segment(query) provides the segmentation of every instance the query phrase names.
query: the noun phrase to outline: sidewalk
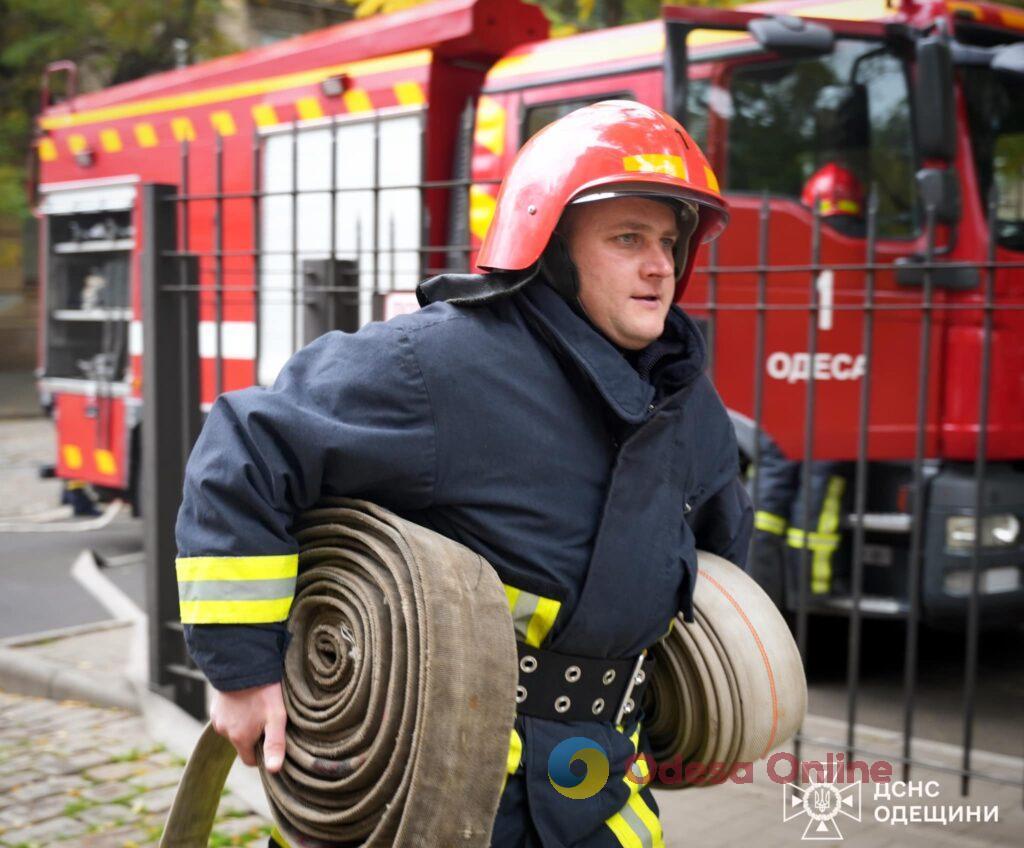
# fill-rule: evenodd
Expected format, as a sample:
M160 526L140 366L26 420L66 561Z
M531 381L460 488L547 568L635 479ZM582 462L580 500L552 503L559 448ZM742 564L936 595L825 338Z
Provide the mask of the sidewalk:
M155 737L167 730L164 717L150 722L123 710L103 710L82 704L9 695L0 695L0 846L49 845L65 839L69 845L120 848L155 845L186 751L165 751ZM844 842L852 846L1018 846L1024 843L1024 818L1021 789L976 780L968 799L958 796L959 781L953 774L916 768L911 780L939 782L940 796L874 802L871 783L863 786L860 822L842 814L835 818ZM799 845L810 820L800 808L791 820L783 822L783 787L769 779L762 761L748 784L727 783L713 788L657 791L668 848L688 848L695 845L753 845L764 848ZM74 681L84 676L103 681L112 692L125 684L122 676L129 662L132 627L114 625L80 630L68 636L0 647L0 689L26 685L11 678L9 660L13 654L57 687L51 693L56 699L74 696ZM998 822L980 822L887 824L876 820L875 808L905 805L950 808L998 807ZM268 823L253 814L255 805L230 792L222 802L214 845L248 844ZM1020 780L1022 765L1020 759L976 751L973 767L1008 780ZM857 736L860 744L891 758L899 751L898 735L863 727ZM916 758L940 765L958 766L959 750L936 743L918 742L913 750ZM808 717L803 730L807 738L843 739L843 724L827 719ZM825 748L804 744L801 759L824 761Z
M12 848L31 848L61 844L83 848L132 848L157 844L185 761L151 739L140 716L121 710L103 709L72 701L61 702L0 692L0 845ZM270 824L253 814L250 807L229 792L222 797L211 845L264 845Z

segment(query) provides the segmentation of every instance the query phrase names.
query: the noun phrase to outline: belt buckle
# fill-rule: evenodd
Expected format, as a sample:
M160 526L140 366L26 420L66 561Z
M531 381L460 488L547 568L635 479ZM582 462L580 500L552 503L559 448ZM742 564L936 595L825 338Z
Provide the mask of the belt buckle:
M621 724L624 717L627 713L631 713L636 706L633 702L631 697L635 687L643 683L645 676L642 667L647 655L646 648L637 658L633 668L626 688L616 713L614 721L615 726Z

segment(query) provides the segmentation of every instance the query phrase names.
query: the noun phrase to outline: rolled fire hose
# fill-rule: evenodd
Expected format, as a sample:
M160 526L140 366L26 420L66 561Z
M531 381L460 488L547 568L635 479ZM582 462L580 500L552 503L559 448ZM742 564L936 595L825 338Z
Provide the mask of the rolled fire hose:
M279 829L292 846L487 846L502 786L517 682L517 655L506 595L491 566L463 546L366 502L338 499L302 516L297 526L300 574L288 626L293 635L285 661L285 700L288 713L287 754L282 771L272 776L260 765L261 777ZM656 760L732 764L762 757L796 732L806 711L806 687L801 660L783 618L768 597L742 570L718 557L701 552L694 601L696 624L678 622L654 650L657 661L648 694L646 726ZM235 749L207 726L187 764L160 843L163 848L205 848ZM673 786L711 782L696 779Z
M677 619L669 633L652 648L656 661L654 676L645 697L645 724L656 763L699 764L702 768L689 768L661 785L672 788L720 783L735 766L760 760L796 733L806 714L807 692L803 663L786 622L773 602L755 581L735 565L715 555L699 551L697 584L694 591L694 626Z
M502 788L515 705L517 658L513 625L504 589L491 565L468 548L366 502L337 499L303 515L292 531L299 545L299 575L289 621L292 640L285 656L286 756L282 771L272 775L259 765L266 794L279 829L292 846L487 846ZM187 764L160 845L177 848L205 848L234 749L207 727Z

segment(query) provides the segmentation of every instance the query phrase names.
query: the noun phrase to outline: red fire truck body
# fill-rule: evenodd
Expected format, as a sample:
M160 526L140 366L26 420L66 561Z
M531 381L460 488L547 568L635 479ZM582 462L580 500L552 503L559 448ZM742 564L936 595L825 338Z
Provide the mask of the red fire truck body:
M139 189L145 183L172 183L182 195L181 233L199 261L200 394L205 409L219 392L271 381L285 358L308 338L300 280L310 258L356 257L357 324L416 306L410 293L419 279L478 246L493 213L497 184L529 135L574 107L617 96L666 108L666 21L655 21L551 40L541 11L518 0L441 0L401 13L341 25L298 38L48 105L39 120L41 280L40 388L58 423L57 475L127 492L135 481L133 447L144 388L139 265L144 238ZM681 305L713 323L713 375L748 454L753 448L753 418L788 458L802 459L810 436L814 461L853 461L858 454L861 387L869 371L864 349L866 235L863 228L816 221L799 196L823 139L853 113L870 125L862 165L881 186L875 245L867 459L877 474L869 510L894 514L909 507L901 499L919 431L919 363L923 317L921 273L898 282L895 263L924 256L927 229L913 174L932 163L918 154L913 126L915 65L910 34L944 27L951 37L989 46L1024 41L1024 12L985 3L864 0L756 3L740 11L820 20L835 34L833 50L808 58L773 55L745 33L712 28L730 12L666 10L693 23L686 60L688 127L705 149L731 205L731 223L716 248L714 276L699 270ZM991 237L984 188L1007 185L1005 161L1024 147L1020 96L1011 137L980 140L977 111L988 81L965 69L952 83L956 156L946 164L959 187L959 222L936 227L940 257L953 268L984 265L994 244L996 301L1021 303L1024 293L1020 212ZM932 474L974 461L978 446L984 274L976 271L975 285L934 286L923 449ZM1024 311L997 310L991 337L987 449L988 469L1007 478L1000 495L1011 541L999 550L983 549L983 565L1016 571L992 590L1018 614L1024 604L1019 516L1024 512L1024 485L1014 467L1024 456ZM950 608L939 595L950 570L946 517L971 513L971 500L930 514L923 557L937 611ZM800 110L813 108L833 123L800 123ZM803 412L813 383L815 410L809 434ZM1010 180L1011 202L1024 205L1024 187ZM712 258L705 247L696 264L703 270ZM468 192L450 185L469 178ZM876 564L893 566L884 551Z

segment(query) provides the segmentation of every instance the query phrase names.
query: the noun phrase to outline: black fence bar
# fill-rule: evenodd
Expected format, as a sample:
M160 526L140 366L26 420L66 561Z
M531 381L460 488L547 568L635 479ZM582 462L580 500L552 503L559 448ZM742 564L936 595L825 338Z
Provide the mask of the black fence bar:
M215 356L214 370L215 398L223 392L223 334L224 312L223 269L224 257L222 252L224 247L224 201L221 195L223 191L223 137L217 132L215 140L215 162L214 175L216 192L218 196L214 203L214 241L215 259L214 296L215 330L214 334Z
M328 286L333 287L336 281L337 243L337 171L338 143L337 122L332 120L330 132L330 192L329 197L330 205L329 224L330 228L329 239L329 253L327 266L328 272ZM335 297L326 297L327 318L328 326L333 327L337 326L336 301Z
M377 297L380 293L379 274L380 230L380 148L380 123L379 112L375 112L372 125L373 129L373 173L371 238L375 249L372 255L372 293L371 302L376 302ZM362 300L360 296L360 316L362 313Z
M932 271L927 267L924 272L918 373L917 422L913 468L913 513L907 577L908 609L906 632L904 679L904 694L903 781L910 780L914 710L916 691L917 652L920 615L921 571L925 496L924 463L927 442L929 367L931 345L933 284ZM926 257L928 264L934 260L936 235L936 209L930 204L926 211Z
M980 550L982 542L983 509L987 502L984 496L987 461L987 436L991 367L991 343L994 319L995 271L990 267L984 271L984 286L982 324L982 352L979 382L978 429L974 479L974 537L971 555L971 590L968 602L966 629L963 723L963 774L961 778L961 795L967 795L969 791L977 676L980 586ZM987 259L994 264L996 253L995 223L998 219L998 197L994 183L988 201L988 219L993 225L990 229Z
M290 266L291 276L291 350L297 350L302 336L299 326L300 317L298 305L299 301L299 288L302 283L299 262L298 237L298 141L299 137L297 124L293 124L290 131L291 143L291 188L290 192L291 226L291 246L290 250L291 260Z
M262 136L254 132L253 137L251 163L253 191L251 199L252 223L251 232L254 249L252 259L252 291L256 296L252 305L254 320L254 380L259 383L259 365L262 347L262 323L260 313L260 297L262 289L261 275L262 271L261 252L262 243L261 222L262 196L260 190L262 183Z
M866 271L864 279L864 312L862 336L862 353L865 358L864 375L862 379L859 403L857 459L855 474L854 513L856 517L854 529L851 582L852 600L848 630L847 681L847 761L852 758L856 742L855 735L857 707L857 691L860 670L861 626L862 621L861 606L863 595L866 499L867 495L867 463L870 404L873 366L875 271ZM877 186L872 186L869 198L866 237L866 261L870 266L875 259L878 214L879 204Z
M767 302L768 244L770 228L770 210L767 193L763 198L758 217L758 259L760 268L757 278L755 324L754 385L753 406L754 428L751 458L753 469L752 482L752 506L756 517L760 506L761 452L763 428L764 368L766 338ZM758 544L756 532L754 538L754 545Z
M707 311L708 315L707 334L708 365L707 370L710 379L714 382L716 361L717 324L718 316L717 305L718 293L717 289L718 283L717 267L719 263L719 243L717 239L709 245L709 264L707 290Z
M189 143L186 138L181 144L180 163L181 198L171 201L161 193L161 203L172 203L177 209L177 244L172 240L173 249L182 246L181 259L189 259L188 244L190 228L188 191L190 184L189 165ZM180 346L179 379L182 401L179 412L181 432L188 432L194 415L200 404L198 381L191 380L189 347L184 338ZM178 321L179 327L184 334L194 312L198 316L198 293L195 300L186 294L178 299L177 308L179 312ZM183 287L189 286L188 264L184 261L177 261L178 283ZM192 444L184 439L180 442L181 452L180 465L184 468ZM145 237L148 242L150 235L148 229ZM144 345L144 365L147 358ZM143 330L144 343L146 334ZM194 323L198 324L197 316Z
M807 312L808 326L807 336L808 356L811 367L805 396L804 453L800 477L802 493L802 521L803 543L799 549L797 624L796 641L800 655L806 666L807 658L808 600L808 588L812 539L811 500L812 486L816 383L813 372L813 364L816 359L818 337L819 293L818 287L821 244L821 225L820 208L815 204L811 234L811 270L809 279ZM801 756L801 739L799 734L794 741L794 755L799 762Z
M197 717L205 716L205 686L197 680L171 672L170 665L189 665L179 626L167 626L179 619L177 584L173 565L176 554L174 529L184 478L182 456L188 453L199 429L199 405L193 401L183 413L184 402L197 399L189 392L183 396L157 388L198 385L198 313L196 297L176 297L162 287L184 271L162 254L175 246L177 205L170 198L175 188L168 185L144 185L142 191L143 220L146 234L141 260L143 331L145 349L143 380L146 401L143 407L142 472L142 509L146 518L143 535L146 564L146 589L149 631L150 686Z

